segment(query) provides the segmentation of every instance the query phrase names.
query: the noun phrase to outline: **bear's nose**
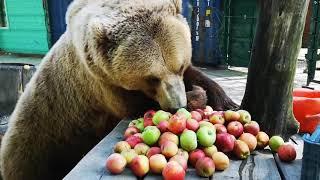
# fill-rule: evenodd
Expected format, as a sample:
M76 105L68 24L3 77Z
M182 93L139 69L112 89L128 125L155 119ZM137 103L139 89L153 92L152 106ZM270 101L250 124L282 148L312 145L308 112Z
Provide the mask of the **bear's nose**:
M186 110L186 106L181 106L183 107L172 108L168 108L170 109L166 110L173 114L177 112L177 110L181 108L185 108Z

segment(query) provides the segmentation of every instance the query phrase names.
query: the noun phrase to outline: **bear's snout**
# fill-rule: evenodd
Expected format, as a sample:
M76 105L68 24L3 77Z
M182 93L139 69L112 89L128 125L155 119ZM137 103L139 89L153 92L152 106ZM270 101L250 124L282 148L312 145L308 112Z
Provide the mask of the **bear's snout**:
M174 112L178 109L184 107L186 107L187 103L187 101L184 82L181 77L171 77L166 80L161 82L161 84L158 89L157 94L157 99L162 109L169 111Z

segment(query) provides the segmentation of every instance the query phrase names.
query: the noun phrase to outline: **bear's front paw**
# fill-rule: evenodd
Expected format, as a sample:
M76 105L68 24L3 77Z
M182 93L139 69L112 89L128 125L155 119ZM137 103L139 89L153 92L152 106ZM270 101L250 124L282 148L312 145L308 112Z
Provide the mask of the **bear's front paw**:
M204 89L198 86L193 86L193 87L192 91L189 91L186 93L187 97L187 106L188 110L192 111L193 110L200 109L204 109L207 103L207 98L206 91L202 90Z

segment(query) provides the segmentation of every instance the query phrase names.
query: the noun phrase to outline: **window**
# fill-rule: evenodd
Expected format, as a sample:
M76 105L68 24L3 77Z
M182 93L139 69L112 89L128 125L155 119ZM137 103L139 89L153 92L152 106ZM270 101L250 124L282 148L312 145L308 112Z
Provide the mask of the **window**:
M7 27L7 17L5 4L5 0L0 0L0 28L5 27Z

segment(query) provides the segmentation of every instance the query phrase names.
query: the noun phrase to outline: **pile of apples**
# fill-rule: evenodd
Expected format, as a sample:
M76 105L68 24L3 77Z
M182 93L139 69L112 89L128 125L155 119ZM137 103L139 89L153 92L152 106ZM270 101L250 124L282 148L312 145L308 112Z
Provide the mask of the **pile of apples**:
M189 164L196 169L196 172L199 176L206 177L212 176L216 170L223 171L229 167L229 157L233 156L239 159L245 159L256 149L264 149L268 144L271 150L278 153L280 159L284 161L293 161L296 157L296 152L293 146L284 142L280 136L274 136L270 138L266 133L261 131L258 123L251 120L251 116L248 111L242 110L234 111L230 110L224 111L214 111L209 105L204 109L199 109L189 112L183 108L180 109L174 114L162 110L156 111L150 110L145 113L143 118L133 120L125 131L124 136L124 140L117 143L114 148L114 153L107 158L106 169L113 174L119 174L128 166L136 176L141 177L145 176L150 171L156 174L162 174L163 178L168 180L173 179L177 180L185 178L186 170Z

